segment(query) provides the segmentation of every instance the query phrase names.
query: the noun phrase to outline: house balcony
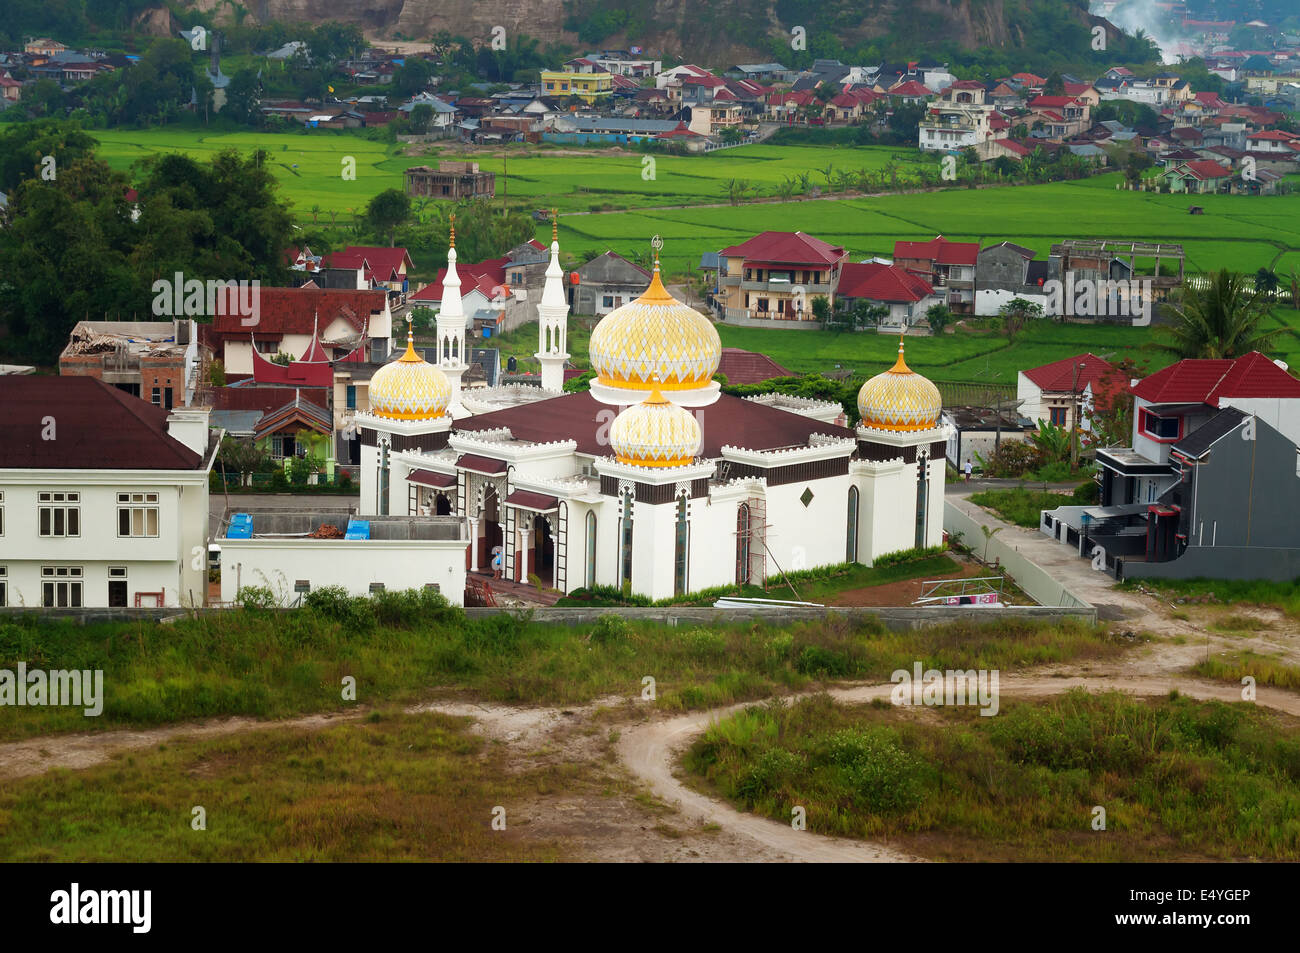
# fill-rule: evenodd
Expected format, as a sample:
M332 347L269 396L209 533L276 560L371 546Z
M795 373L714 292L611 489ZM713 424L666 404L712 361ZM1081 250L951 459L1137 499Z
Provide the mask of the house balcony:
M724 321L743 321L749 319L758 320L799 321L814 325L818 323L811 310L797 311L762 311L754 309L726 307Z
M834 290L830 283L806 282L792 282L780 280L766 281L748 281L740 280L739 287L744 291L772 294L795 294L797 288L801 288L806 296L822 295L830 296Z

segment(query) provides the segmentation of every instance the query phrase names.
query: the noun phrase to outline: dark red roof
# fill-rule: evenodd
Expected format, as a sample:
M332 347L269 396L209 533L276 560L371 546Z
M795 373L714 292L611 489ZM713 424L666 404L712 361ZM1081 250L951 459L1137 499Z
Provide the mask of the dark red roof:
M598 401L587 390L458 420L453 427L458 431L467 432L508 427L515 438L539 442L573 439L578 452L594 456L607 456L612 453L607 438L609 406ZM852 430L729 395L723 394L715 404L694 410L703 430L702 456L719 458L723 444L751 450L767 450L807 445L810 434L823 434L836 437L853 437Z
M940 235L928 242L916 242L896 241L894 255L896 259L913 260L926 260L945 265L976 265L979 251L979 242L952 242Z
M263 335L311 334L319 314L319 328L323 331L341 315L355 330L360 331L372 313L383 312L388 297L384 290L364 290L307 288L263 288L259 295L260 310L259 321L256 326L244 326L245 316L238 312L234 290L230 294L231 306L217 309L232 312L216 315L212 320L213 335L222 338L242 338L253 332Z
M461 291L462 296L477 288L489 298L495 298L494 289L507 287L505 267L510 260L509 255L476 263L467 264L457 263L457 272L462 282ZM423 303L428 302L441 302L443 283L447 270L445 266L438 270L433 281L409 296L409 300Z
M498 459L472 454L461 454L456 461L456 467L471 470L475 472L490 476L505 474L508 470L505 462ZM472 418L476 420L481 418Z
M1058 109L1070 105L1078 104L1077 98L1066 95L1064 96L1038 96L1029 101L1028 105L1031 109L1038 108Z
M793 376L792 372L778 364L767 355L742 349L724 347L718 369L718 373L723 374L731 385L756 383L778 377Z
M0 376L0 404L4 409L0 422L0 468L61 469L185 470L203 467L205 460L167 433L167 411L92 377ZM48 422L53 428L53 439L42 439Z
M258 410L266 413L290 403L298 396L322 408L328 407L328 390L323 387L259 386L229 386L212 388L213 410L247 411Z
M508 495L505 501L507 504L541 512L548 512L554 510L558 507L558 497L522 490L515 490Z
M1300 398L1300 382L1259 352L1252 352L1237 359L1195 359L1183 360L1148 377L1132 388L1134 395L1150 402L1159 404L1200 402L1217 407L1222 397Z
M1196 178L1201 180L1231 176L1231 170L1212 160L1197 160L1183 163L1182 166Z
M1045 392L1065 393L1075 389L1081 394L1090 384L1095 406L1105 410L1113 396L1126 389L1127 383L1120 371L1107 361L1090 353L1069 357L1035 368L1022 371L1027 378ZM1084 365L1075 377L1075 366L1080 363Z
M892 302L916 302L934 293L931 285L922 278L897 265L889 265L873 262L860 263L847 263L842 267L838 293L843 297Z
M787 264L815 264L821 266L832 265L844 256L845 251L842 246L834 246L801 232L788 232L766 231L738 245L731 246L719 252L722 257L742 257L746 260Z
M445 474L423 469L418 469L411 472L408 476L408 482L438 488L445 488L457 485L457 479L455 475Z

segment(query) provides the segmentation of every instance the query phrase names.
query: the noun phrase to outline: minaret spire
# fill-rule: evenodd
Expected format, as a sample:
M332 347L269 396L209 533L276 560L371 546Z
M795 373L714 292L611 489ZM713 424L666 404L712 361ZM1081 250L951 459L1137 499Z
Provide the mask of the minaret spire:
M552 209L553 233L550 249L550 261L545 273L545 282L541 300L538 307L539 347L536 356L542 367L542 389L559 392L563 389L563 368L569 357L567 350L567 317L569 309L563 285L564 273L559 261L558 224L558 209Z
M456 267L457 252L455 248L454 213L450 215L449 246L447 257L447 267L442 284L443 291L436 322L437 330L437 363L446 376L451 387L451 399L448 405L448 414L455 418L467 414L460 401L461 389L461 378L467 368L466 359L466 321L460 289L461 283Z

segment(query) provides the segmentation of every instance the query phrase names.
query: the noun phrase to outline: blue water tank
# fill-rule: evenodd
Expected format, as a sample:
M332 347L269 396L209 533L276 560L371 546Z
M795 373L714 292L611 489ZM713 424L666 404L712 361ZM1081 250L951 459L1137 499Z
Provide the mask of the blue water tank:
M345 539L350 540L370 540L370 522L367 520L362 520L350 518L345 535Z
M236 513L232 518L227 533L227 538L236 539L251 539L253 531L252 515L245 513Z

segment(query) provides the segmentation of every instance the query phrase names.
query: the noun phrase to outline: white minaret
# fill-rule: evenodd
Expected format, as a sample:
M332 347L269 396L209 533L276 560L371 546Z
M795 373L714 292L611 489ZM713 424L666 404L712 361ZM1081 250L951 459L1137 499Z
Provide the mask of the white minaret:
M535 356L541 364L541 387L546 390L560 392L563 388L563 369L570 356L567 351L567 316L569 309L565 296L563 282L563 272L559 263L557 210L552 210L553 226L553 237L550 263L545 273L545 285L538 309L539 321L539 349Z
M448 265L444 278L441 302L436 321L438 366L446 376L451 388L451 399L448 406L448 413L455 418L469 415L461 403L461 378L467 368L466 359L466 336L465 317L460 290L461 284L456 268L454 212L451 216L450 241L447 259Z

